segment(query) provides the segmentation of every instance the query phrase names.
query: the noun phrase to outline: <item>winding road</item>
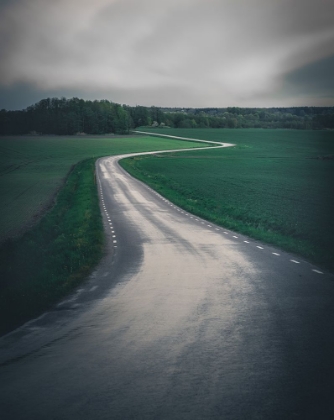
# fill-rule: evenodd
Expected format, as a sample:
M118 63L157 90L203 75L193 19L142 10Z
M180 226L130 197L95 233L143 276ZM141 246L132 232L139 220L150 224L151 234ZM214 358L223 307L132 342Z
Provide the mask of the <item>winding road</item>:
M334 419L334 413L334 276L294 256L207 222L184 211L126 173L118 164L120 156L103 158L97 162L98 181L107 245L104 258L85 284L52 310L0 339L0 416L2 420L89 419L125 420L130 419L234 419Z

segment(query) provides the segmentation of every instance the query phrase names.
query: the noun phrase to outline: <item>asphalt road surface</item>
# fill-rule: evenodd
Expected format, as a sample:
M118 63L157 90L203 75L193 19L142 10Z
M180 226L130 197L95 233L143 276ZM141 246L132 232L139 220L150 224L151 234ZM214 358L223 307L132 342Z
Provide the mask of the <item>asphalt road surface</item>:
M183 211L124 172L119 166L116 157L100 159L97 164L101 204L107 240L107 250L103 260L85 284L49 312L0 339L0 416L1 420L134 419L316 419L334 419L334 276L294 256L219 227Z

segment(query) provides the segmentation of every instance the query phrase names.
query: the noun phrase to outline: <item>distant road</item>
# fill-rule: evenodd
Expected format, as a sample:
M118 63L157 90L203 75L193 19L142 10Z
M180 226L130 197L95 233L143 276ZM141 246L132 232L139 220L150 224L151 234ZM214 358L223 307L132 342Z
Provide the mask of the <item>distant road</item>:
M234 144L228 143L219 142L215 141L203 140L193 138L183 137L168 135L157 133L147 132L135 130L132 131L135 133L149 135L155 136L159 136L176 139L180 139L190 141L194 141L204 143L220 145L223 145L223 147L227 147L234 146Z
M107 239L106 255L88 281L53 310L10 334L0 339L0 417L7 420L42 419L82 420L173 419L202 420L211 419L238 420L249 419L334 419L333 391L334 387L334 276L325 272L294 256L207 222L180 209L126 173L118 164L119 157L109 157L98 160L97 170L103 220Z

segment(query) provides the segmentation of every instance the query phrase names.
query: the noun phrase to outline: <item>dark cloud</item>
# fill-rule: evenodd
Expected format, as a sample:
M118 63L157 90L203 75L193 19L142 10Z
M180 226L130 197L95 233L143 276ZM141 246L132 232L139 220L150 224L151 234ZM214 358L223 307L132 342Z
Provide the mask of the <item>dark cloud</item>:
M307 65L285 75L283 90L286 95L290 95L292 97L318 97L320 101L318 104L315 100L314 105L333 105L334 91L334 55Z
M289 105L294 100L286 86L296 84L295 92L299 92L298 80L289 75L334 54L334 13L332 1L320 0L167 0L56 0L17 0L12 2L4 1L0 4L2 11L0 17L1 78L0 87L8 93L12 90L13 99L23 86L22 96L29 97L28 91L44 93L53 92L76 92L79 97L107 98L122 103L150 105L205 106L265 106L278 97L281 105ZM314 96L307 99L318 101L322 91L312 88L307 91ZM313 83L310 75L309 84Z

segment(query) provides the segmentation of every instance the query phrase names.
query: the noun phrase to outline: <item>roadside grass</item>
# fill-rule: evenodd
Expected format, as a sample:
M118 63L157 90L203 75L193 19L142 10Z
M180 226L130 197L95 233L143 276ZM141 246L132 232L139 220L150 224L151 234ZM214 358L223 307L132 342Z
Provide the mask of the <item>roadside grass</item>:
M102 255L104 243L102 221L94 175L95 158L78 163L69 176L65 185L57 197L57 203L49 213L33 229L26 233L18 240L7 240L0 248L0 269L1 277L0 300L0 333L4 333L11 328L18 325L26 319L39 314L57 300L64 296L80 282L98 262Z
M237 144L232 148L168 154L157 157L138 157L121 161L121 165L134 176L145 182L172 201L186 210L218 224L298 254L330 270L334 270L334 159L334 133L329 131L261 130L220 130L208 129L178 130L174 129L162 130L151 130L178 136L222 141Z
M16 138L0 139L1 147L6 150L7 159L1 158L1 192L4 199L0 205L2 214L13 221L12 226L22 229L27 217L36 210L35 201L37 195L42 203L50 203L60 185L64 185L56 196L55 203L42 218L41 212L37 213L39 220L22 235L2 241L0 248L0 334L4 334L29 319L42 313L84 280L103 255L104 243L103 227L95 178L95 163L97 156L110 155L152 150L197 147L202 144L170 140L163 140L154 138L137 137L128 138L61 139L57 138ZM15 191L15 195L7 189L3 182L8 182ZM73 169L67 174L75 162ZM5 139L7 146L3 147Z

